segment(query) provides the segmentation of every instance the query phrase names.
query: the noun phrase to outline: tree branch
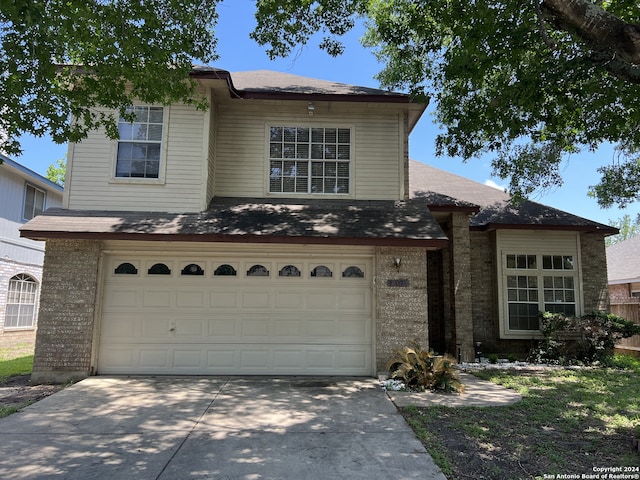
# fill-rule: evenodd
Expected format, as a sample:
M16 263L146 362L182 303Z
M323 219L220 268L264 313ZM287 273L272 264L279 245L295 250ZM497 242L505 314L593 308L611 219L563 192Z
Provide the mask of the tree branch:
M585 40L613 50L622 60L631 64L640 65L640 27L626 22L601 8L599 5L588 0L543 0L542 7L546 14L558 21L560 25L571 27L571 32L575 33Z

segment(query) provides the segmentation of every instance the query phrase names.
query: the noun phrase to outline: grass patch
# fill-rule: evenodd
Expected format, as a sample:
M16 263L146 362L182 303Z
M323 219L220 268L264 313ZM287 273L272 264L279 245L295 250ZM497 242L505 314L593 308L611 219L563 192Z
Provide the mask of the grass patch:
M0 360L0 382L5 382L10 376L29 374L31 373L33 365L33 354L21 357L15 358L8 360Z
M0 348L0 382L5 382L10 376L29 374L32 372L33 362L33 352L34 348L32 344L22 343L9 347L4 347Z
M433 407L402 409L403 415L449 480L475 478L501 479L542 478L546 475L593 473L593 467L610 466L636 466L640 461L640 456L631 449L631 437L640 433L640 360L617 357L612 363L613 367L593 369L563 369L532 373L502 370L488 370L477 372L480 377L519 391L524 397L518 404L502 407L465 407L461 408Z

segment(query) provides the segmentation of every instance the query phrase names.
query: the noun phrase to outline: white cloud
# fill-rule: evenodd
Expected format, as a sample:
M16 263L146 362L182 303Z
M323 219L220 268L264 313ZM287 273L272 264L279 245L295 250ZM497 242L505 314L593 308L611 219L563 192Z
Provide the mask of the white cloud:
M507 191L507 187L505 186L498 185L497 183L492 180L488 179L490 180L485 180L484 185L489 186L496 189L501 190L505 192Z

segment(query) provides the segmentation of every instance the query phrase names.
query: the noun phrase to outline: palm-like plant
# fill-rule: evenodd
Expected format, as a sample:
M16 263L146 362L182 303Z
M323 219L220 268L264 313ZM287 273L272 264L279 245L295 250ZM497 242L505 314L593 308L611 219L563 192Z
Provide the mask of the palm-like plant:
M460 382L458 374L454 367L455 359L449 355L441 356L435 356L433 352L424 350L417 341L412 341L409 345L396 350L389 364L391 378L402 380L411 391L423 391L427 389L462 392L464 387Z

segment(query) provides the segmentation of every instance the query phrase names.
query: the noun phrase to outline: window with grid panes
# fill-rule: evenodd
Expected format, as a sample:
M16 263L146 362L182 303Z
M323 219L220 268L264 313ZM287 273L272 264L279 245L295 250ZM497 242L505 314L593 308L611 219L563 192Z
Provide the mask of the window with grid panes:
M127 113L133 115L133 123L126 118L120 118L118 124L119 137L116 161L116 178L140 178L155 179L159 178L160 167L164 108L155 106L133 106L126 109Z
M575 315L577 310L576 298L577 270L574 265L574 257L570 255L549 255L507 254L505 274L508 321L509 330L539 330L539 324L538 313L545 311L570 315Z
M270 166L269 193L277 193L348 194L350 189L351 132L350 128L305 127L271 126L270 131L269 158Z
M34 327L35 322L36 302L38 284L31 276L24 274L19 274L10 279L7 293L6 314L4 328L9 329L30 328Z

